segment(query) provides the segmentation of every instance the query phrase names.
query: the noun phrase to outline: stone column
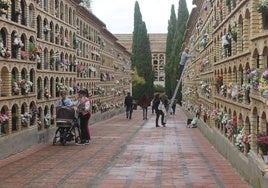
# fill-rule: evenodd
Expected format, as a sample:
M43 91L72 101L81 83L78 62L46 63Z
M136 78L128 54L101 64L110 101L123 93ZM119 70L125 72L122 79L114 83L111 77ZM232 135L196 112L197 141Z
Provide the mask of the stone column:
M260 67L258 68L263 69L265 68L265 63L264 62L265 60L263 55L259 55L259 65Z
M244 19L243 26L243 36L241 36L241 39L243 43L243 51L248 50L249 48L249 30L248 32L249 26L249 19Z
M243 48L242 50L243 47L243 43L242 45L243 42L243 38L241 28L242 25L240 24L238 24L237 29L237 47L236 45L237 49L237 54L239 54L243 52Z
M256 117L253 116L255 115L251 115L250 117L251 127L252 132L251 135L251 141L252 139L251 145L251 149L255 150L257 149L256 140L257 128L257 124Z
M20 111L16 113L17 118L18 117L16 121L17 121L17 130L20 131L22 130L21 119L21 111Z
M12 119L8 120L8 126L7 124L6 134L9 135L12 133ZM8 109L7 115L8 114L10 117L12 114L11 109Z

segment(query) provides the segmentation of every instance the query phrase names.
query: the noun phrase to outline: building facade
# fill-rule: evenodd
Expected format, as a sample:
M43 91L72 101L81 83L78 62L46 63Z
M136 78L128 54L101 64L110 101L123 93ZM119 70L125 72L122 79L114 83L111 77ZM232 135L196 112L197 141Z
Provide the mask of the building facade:
M153 33L149 34L149 38L151 50L152 58L152 65L154 69L154 75L155 73L154 80L154 85L160 85L164 87L165 85L165 71L164 67L166 62L166 54L165 56L166 48L166 42L167 34L155 33L156 34ZM121 43L131 54L132 48L132 34L115 34L119 41L117 42Z
M186 66L182 87L183 107L189 115L200 117L199 121L201 130L221 153L229 160L253 187L268 187L268 172L267 164L264 159L267 154L260 143L259 139L261 134L267 134L268 128L268 110L267 106L268 80L267 74L268 66L268 47L267 43L268 39L267 24L267 1L251 0L192 0L196 6L191 13L187 25L187 30L184 36L184 45L182 49L186 47L190 47L190 53L196 57L190 59Z
M77 96L77 91L82 88L86 88L90 91L93 117L123 108L125 95L131 88L131 54L118 42L116 37L106 29L106 25L87 9L79 5L80 0L0 0L0 82L0 105L1 113L0 120L1 130L0 134L1 158L19 151L38 143L50 141L50 134L55 132L55 121L56 111L55 104L62 89L68 91L68 96L74 100Z

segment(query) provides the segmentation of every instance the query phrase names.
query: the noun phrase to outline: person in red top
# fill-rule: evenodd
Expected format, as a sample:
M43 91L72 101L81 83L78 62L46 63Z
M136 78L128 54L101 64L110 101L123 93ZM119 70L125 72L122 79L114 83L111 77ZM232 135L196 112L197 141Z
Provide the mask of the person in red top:
M90 106L91 108L90 101L88 91L85 87L84 89L82 89L78 92L79 96L78 100L75 102L74 103L75 107L76 105L78 109L78 115L80 122L80 129L81 133L80 137L81 141L78 143L75 144L80 145L85 145L89 144L90 137L89 122L91 115Z
M147 112L149 104L149 100L147 96L144 94L142 98L140 99L139 104L142 108L143 112L143 120L147 120Z

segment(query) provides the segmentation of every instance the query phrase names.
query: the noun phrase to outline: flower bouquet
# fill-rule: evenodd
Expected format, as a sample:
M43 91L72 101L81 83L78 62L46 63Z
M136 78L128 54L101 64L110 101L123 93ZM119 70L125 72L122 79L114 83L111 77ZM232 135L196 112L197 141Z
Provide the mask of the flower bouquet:
M259 89L259 80L261 76L260 70L256 69L247 69L246 72L246 76L249 80L250 78L250 84L254 90L258 91Z
M257 133L257 138L256 142L258 147L259 147L262 152L263 155L268 155L268 134L263 132L261 133Z
M21 123L22 125L26 125L27 123L30 119L31 117L32 119L32 115L28 113L23 113L25 114L21 114Z
M9 116L3 113L0 113L0 124L2 124L8 121L10 118Z
M257 4L256 2L254 9L255 7L255 10L259 13L263 13L266 9L267 11L268 5L268 0L260 0Z
M28 94L33 84L31 81L27 81L24 79L20 81L19 80L18 86L19 84L19 87L23 89L25 94Z
M50 29L48 25L45 25L43 30L45 34L49 34L47 33L51 30Z
M237 29L235 26L230 32L232 38L236 43L237 39Z
M238 132L238 133L235 137L235 144L241 152L244 152L246 150L248 152L249 143L251 139L251 135L250 134L246 134L243 126Z
M217 79L216 77L215 85L217 89L218 93L219 92L221 87L223 84L223 76L222 75L218 75Z
M268 89L268 70L265 70L262 74L260 78L260 88L263 89Z

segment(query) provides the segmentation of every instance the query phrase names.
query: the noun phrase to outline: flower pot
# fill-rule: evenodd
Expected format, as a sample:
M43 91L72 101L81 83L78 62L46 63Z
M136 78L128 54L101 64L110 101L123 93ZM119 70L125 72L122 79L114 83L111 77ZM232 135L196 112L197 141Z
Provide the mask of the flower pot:
M268 155L264 155L263 158L266 164L268 164Z

